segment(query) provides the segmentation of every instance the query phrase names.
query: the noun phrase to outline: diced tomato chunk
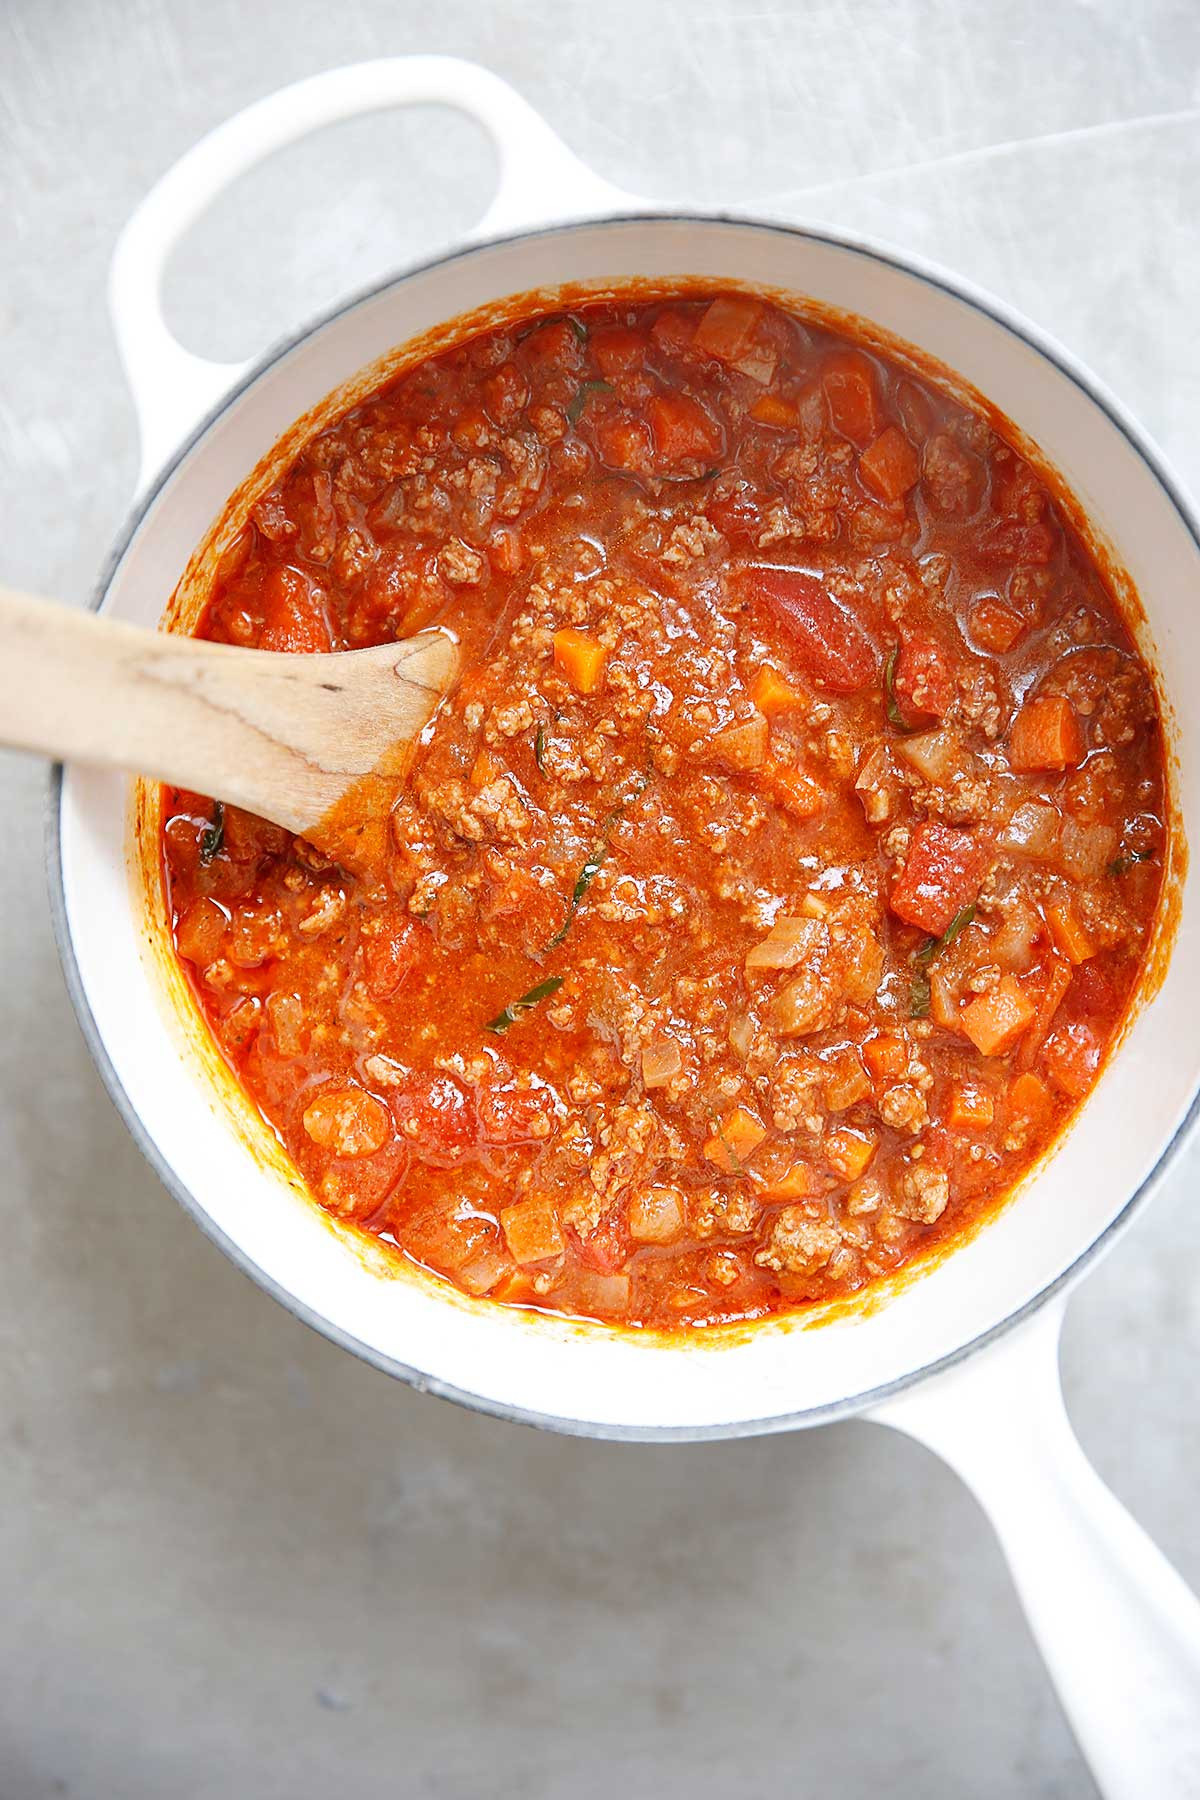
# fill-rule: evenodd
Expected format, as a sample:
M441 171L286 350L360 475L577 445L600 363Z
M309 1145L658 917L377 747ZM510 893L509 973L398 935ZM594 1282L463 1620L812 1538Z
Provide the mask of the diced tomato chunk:
M972 636L984 650L1003 655L1013 648L1025 632L1025 624L1020 615L999 600L983 599L973 608L970 615L970 628Z
M304 574L287 566L277 565L267 573L262 590L263 628L258 642L261 648L278 652L320 653L332 650L332 642L322 594Z
M605 420L596 430L595 437L597 450L602 461L610 467L626 470L633 473L648 473L652 467L654 447L649 429L643 420L626 415Z
M483 1138L491 1144L501 1146L533 1141L548 1136L554 1109L554 1094L547 1088L529 1088L499 1087L485 1090L478 1095L476 1104Z
M896 503L915 485L919 475L919 462L912 444L896 426L890 426L860 455L858 467L861 478L870 491L885 502Z
M646 411L653 437L656 457L659 462L669 465L688 460L702 461L716 458L723 452L724 438L721 426L699 403L684 393L668 391L654 395L647 404Z
M669 307L659 314L651 327L650 335L657 347L668 354L678 355L690 344L695 330L695 320L691 315L679 309Z
M897 701L907 724L921 716L943 718L948 713L955 697L955 684L953 667L948 651L936 640L929 637L909 636L902 641L896 663L893 680Z
M1042 566L1051 562L1057 546L1056 532L1044 522L1026 523L1016 520L1001 520L985 532L979 542L979 550L989 558L1003 558L1010 561Z
M1090 1089L1100 1062L1100 1044L1089 1026L1079 1021L1057 1027L1047 1040L1042 1053L1042 1063L1050 1077L1068 1098L1078 1101Z
M526 356L537 366L549 369L566 369L574 367L581 361L583 352L580 337L574 326L565 317L548 321L540 326L526 338L521 346Z
M870 444L881 434L883 417L878 397L875 373L868 359L860 351L837 352L828 359L821 374L833 427L861 448Z
M648 346L644 333L628 327L615 326L593 333L590 342L593 355L604 377L610 382L635 373L644 367Z
M389 1091L391 1109L400 1134L418 1160L436 1167L450 1167L473 1155L478 1145L479 1123L475 1107L461 1087L449 1076L414 1073L403 1084Z
M1078 765L1083 755L1083 742L1078 720L1069 699L1064 694L1046 693L1032 696L1024 702L1013 723L1009 737L1009 757L1012 768L1022 773L1043 770L1061 770Z
M950 827L935 819L921 824L913 834L906 865L893 886L889 906L901 918L935 936L941 936L961 910L975 900L993 859L993 849L988 837L972 831Z
M692 339L692 350L728 363L734 363L750 349L765 310L763 304L751 296L733 294L719 297L710 304L701 318Z
M393 905L364 926L362 937L362 958L364 975L369 992L375 1000L390 1000L415 965L418 953L420 927L399 906Z
M817 578L801 570L754 566L737 571L734 578L739 588L768 608L783 627L794 651L817 680L836 693L851 693L877 679L878 663L876 649L857 617L835 600Z

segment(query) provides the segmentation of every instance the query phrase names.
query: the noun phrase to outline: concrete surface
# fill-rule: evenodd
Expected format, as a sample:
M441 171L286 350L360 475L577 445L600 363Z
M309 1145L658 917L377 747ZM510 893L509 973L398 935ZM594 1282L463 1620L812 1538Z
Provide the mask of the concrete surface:
M1060 1800L1094 1793L1050 1692L983 1518L952 1476L915 1447L869 1426L690 1450L567 1442L472 1418L360 1368L266 1300L189 1225L140 1162L100 1089L65 999L48 928L41 870L42 769L12 757L0 761L0 1213L0 1800L266 1800L685 1795L693 1800L789 1794ZM419 48L476 56L512 79L592 165L624 184L716 203L767 203L869 230L943 260L1010 298L1080 351L1139 413L1195 488L1199 484L1200 12L1190 0L1004 1L878 0L503 3L238 0L5 0L0 9L0 504L5 579L84 599L124 510L134 470L134 430L104 317L105 262L121 221L155 175L206 128L275 84L341 61ZM171 274L172 316L197 349L247 353L348 287L444 240L483 204L490 166L476 129L431 112L333 130L249 180L196 231ZM1148 1217L1073 1302L1066 1348L1066 1385L1082 1438L1101 1469L1194 1583L1200 1581L1195 1410L1200 1231L1194 1152L1181 1162Z

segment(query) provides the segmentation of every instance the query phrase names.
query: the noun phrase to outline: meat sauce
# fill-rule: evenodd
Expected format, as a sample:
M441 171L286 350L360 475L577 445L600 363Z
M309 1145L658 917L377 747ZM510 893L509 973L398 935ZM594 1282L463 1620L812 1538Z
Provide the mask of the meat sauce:
M1139 980L1162 879L1166 827L1162 743L1154 689L1104 577L1036 473L991 422L878 353L749 295L730 295L593 305L487 332L404 373L306 445L226 555L198 631L206 638L284 651L355 649L440 625L461 640L463 677L425 733L376 879L355 879L279 828L191 793L165 793L164 870L176 946L215 1040L324 1207L476 1297L661 1329L749 1319L851 1295L979 1223L1056 1135L1091 1087Z

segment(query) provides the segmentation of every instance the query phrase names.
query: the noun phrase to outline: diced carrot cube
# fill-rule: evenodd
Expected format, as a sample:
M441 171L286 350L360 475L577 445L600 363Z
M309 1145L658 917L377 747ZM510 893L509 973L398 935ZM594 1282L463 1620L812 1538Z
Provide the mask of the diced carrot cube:
M773 796L793 815L802 819L812 817L821 810L825 802L825 793L818 783L801 771L781 764L769 764L763 772L764 778Z
M823 1139L822 1148L826 1160L834 1171L848 1181L853 1181L863 1174L875 1154L876 1144L874 1140L848 1128L840 1128L827 1133Z
M990 1056L1003 1054L1036 1017L1037 1009L1012 975L1004 975L996 985L963 1008L959 1015L959 1025L981 1053Z
M721 426L699 403L686 394L671 391L655 394L647 404L646 412L653 437L656 456L661 463L671 464L688 460L711 460L722 455L724 440Z
M1027 1120L1037 1128L1047 1122L1053 1105L1052 1098L1045 1084L1037 1075L1027 1071L1018 1075L1008 1091L1007 1100L1007 1113L1010 1120Z
M919 475L919 462L913 446L898 427L890 426L860 454L858 467L860 476L870 491L885 502L896 503L915 485Z
M796 1200L808 1198L820 1191L820 1180L811 1165L801 1160L793 1162L783 1174L766 1185L763 1191L766 1197L772 1200Z
M756 674L750 690L751 698L758 710L767 715L805 704L808 696L788 682L769 664L763 664Z
M750 295L722 295L711 303L703 314L692 338L692 349L732 364L750 348L765 311L763 303Z
M499 1219L509 1251L515 1262L524 1265L545 1261L561 1255L564 1249L564 1239L555 1208L549 1196L537 1195L500 1210Z
M303 653L320 653L331 651L332 641L322 592L308 576L286 565L276 565L268 571L262 586L263 625L259 639L259 648L280 652Z
M732 1110L704 1145L704 1155L726 1174L740 1173L742 1164L765 1139L768 1133L756 1116L740 1104Z
M946 1125L951 1129L964 1130L985 1129L993 1123L995 1109L993 1097L974 1083L959 1081L952 1084L946 1118Z
M653 446L649 429L642 419L618 416L604 421L596 430L596 446L601 459L608 467L625 470L634 473L647 473L653 467Z
M883 422L872 365L861 352L838 352L826 362L821 377L834 429L863 448L879 436Z
M1009 759L1015 771L1061 770L1075 766L1081 761L1083 753L1082 735L1073 707L1064 694L1038 694L1024 702L1013 723L1009 737Z
M582 696L595 691L602 681L608 653L596 639L583 631L568 627L554 633L553 646L555 664Z
M889 906L901 918L935 936L941 936L961 910L975 900L992 860L992 846L987 837L933 820L923 823L913 835L905 867L893 886Z
M970 630L977 643L984 649L1002 655L1012 649L1024 634L1025 624L1019 614L998 600L986 599L979 602L972 610L970 616Z
M478 789L488 785L504 773L504 766L490 750L482 749L477 755L471 769L469 778L471 786Z
M1048 908L1047 917L1055 947L1070 963L1077 965L1086 961L1095 954L1095 947L1080 917L1073 901L1069 900Z
M757 422L779 429L795 429L800 421L799 412L795 404L774 393L765 393L750 407L750 417Z
M899 1034L891 1032L880 1032L864 1041L861 1047L862 1056L874 1078L879 1081L902 1074L907 1067L909 1058L907 1044Z
M615 326L592 334L590 344L594 357L604 377L609 381L635 373L643 367L649 346L643 333L628 327Z

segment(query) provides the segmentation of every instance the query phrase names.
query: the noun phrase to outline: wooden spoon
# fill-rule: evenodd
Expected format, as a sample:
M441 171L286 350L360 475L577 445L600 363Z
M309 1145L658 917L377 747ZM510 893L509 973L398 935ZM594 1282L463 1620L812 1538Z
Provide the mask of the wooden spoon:
M0 743L54 757L119 768L235 804L309 839L323 853L352 868L379 867L388 813L407 772L411 748L457 672L457 648L450 636L434 631L371 649L329 654L300 654L250 650L152 631L24 595L0 585Z

